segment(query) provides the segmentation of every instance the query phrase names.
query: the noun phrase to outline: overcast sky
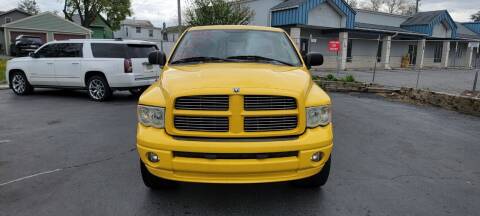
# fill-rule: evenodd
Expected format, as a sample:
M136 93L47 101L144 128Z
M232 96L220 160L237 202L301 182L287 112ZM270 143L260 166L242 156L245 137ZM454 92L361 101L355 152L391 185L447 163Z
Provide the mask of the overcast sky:
M133 16L138 19L148 19L156 26L161 27L163 22L166 22L168 26L175 25L177 17L176 4L177 0L131 0L132 4ZM464 22L470 20L470 15L480 10L480 0L421 0L421 5L420 10L426 11L427 10L440 10L447 9L456 21ZM36 0L39 4L41 11L55 11L53 10L61 11L63 8L63 0ZM8 10L17 6L17 0L0 0L1 10ZM182 0L183 6L190 0ZM359 2L368 1L366 0L359 0Z

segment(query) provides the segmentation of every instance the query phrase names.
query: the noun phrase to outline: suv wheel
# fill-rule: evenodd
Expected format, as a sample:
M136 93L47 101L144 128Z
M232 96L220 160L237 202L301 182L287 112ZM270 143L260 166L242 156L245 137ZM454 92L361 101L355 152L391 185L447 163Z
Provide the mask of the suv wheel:
M150 173L143 162L140 159L140 167L141 171L142 179L145 185L149 188L154 190L158 190L164 188L172 188L176 186L176 182L158 177Z
M18 95L26 95L31 93L32 91L33 93L33 88L28 81L24 73L20 72L14 72L11 77L10 79L11 87L14 93Z
M88 93L91 99L95 101L103 101L107 100L111 97L112 93L112 91L109 86L108 83L104 77L100 76L93 76L88 80L87 85L88 89Z
M293 183L295 186L306 187L320 187L324 185L325 185L328 179L330 170L331 162L331 155L330 157L320 172L312 176L307 178L294 181Z

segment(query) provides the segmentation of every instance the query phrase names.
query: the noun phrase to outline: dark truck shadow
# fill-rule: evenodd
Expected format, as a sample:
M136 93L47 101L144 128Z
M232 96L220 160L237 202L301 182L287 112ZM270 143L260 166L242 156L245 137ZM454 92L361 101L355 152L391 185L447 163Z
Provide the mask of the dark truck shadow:
M297 215L313 215L320 214L315 210L322 209L322 202L324 198L324 189L316 188L300 188L292 186L287 183L243 184L208 184L186 183L180 183L179 186L173 189L154 191L150 190L146 195L144 206L140 211L146 214L191 215Z

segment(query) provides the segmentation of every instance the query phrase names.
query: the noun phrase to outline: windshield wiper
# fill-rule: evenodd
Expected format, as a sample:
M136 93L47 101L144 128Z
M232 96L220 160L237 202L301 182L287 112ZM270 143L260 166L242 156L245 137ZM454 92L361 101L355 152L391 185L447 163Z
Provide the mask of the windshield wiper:
M270 62L274 62L290 66L294 66L293 64L279 60L266 57L253 55L241 55L239 56L230 56L226 58L229 59L245 60L250 61L261 61Z
M223 61L229 61L231 60L215 57L207 57L200 56L196 57L192 57L176 60L170 63L173 64L189 63L200 62L206 62Z

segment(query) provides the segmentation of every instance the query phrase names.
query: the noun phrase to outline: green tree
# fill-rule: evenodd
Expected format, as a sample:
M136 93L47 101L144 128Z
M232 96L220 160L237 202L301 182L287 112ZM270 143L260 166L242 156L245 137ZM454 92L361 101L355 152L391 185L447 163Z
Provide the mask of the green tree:
M187 8L185 13L187 26L217 25L246 25L254 15L253 11L249 8L240 3L240 1L236 0L232 1L220 0L193 0L190 6Z
M34 15L39 13L40 11L40 9L38 5L35 0L21 0L18 4L18 8L26 12Z
M471 14L471 19L475 22L480 22L480 11L478 11L478 12L472 15Z
M131 4L130 0L65 0L63 12L66 19L73 21L73 16L78 15L80 19L81 25L85 27L89 27L99 14L103 15L106 20L112 28L114 30L118 30L120 27L120 22L126 18L127 16L131 16L132 13L130 8Z

